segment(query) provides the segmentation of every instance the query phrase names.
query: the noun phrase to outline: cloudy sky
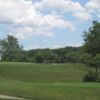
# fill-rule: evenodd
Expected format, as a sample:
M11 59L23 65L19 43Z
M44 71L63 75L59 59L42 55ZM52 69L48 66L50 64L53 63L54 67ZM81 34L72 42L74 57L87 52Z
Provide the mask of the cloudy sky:
M83 44L83 39L82 34L83 36L83 31L87 30L91 25L92 21L95 20L100 21L100 0L0 0L0 39L4 38L9 34L15 36L24 47L24 49L28 49L45 48L57 48L67 46L79 46Z

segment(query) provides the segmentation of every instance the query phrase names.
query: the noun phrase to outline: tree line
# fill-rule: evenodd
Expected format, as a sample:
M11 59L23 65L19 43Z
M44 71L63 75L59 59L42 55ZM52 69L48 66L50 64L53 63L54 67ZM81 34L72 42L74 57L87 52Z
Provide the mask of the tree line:
M1 61L6 62L26 62L41 63L69 63L67 62L74 63L81 63L83 52L80 52L83 50L80 50L84 47L68 47L56 49L48 49L50 48L43 49L27 50L23 50L23 47L19 45L21 44L18 43L18 40L14 37L10 35L8 35L6 39L2 39L0 42L0 47Z
M96 72L100 72L100 23L97 21L93 21L92 26L87 30L89 31L85 31L83 36L84 42L83 46L77 47L71 47L71 46L63 48L55 49L48 49L50 48L43 49L27 50L23 50L23 46L21 46L16 38L10 35L7 36L7 38L3 39L0 40L0 51L1 61L4 62L25 62L42 63L82 63L86 65L86 68L90 67L94 67L96 68Z

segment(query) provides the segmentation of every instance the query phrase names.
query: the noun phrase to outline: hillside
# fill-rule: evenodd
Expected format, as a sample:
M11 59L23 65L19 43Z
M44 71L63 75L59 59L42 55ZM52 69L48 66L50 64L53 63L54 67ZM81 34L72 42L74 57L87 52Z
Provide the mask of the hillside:
M3 94L15 96L25 98L28 100L100 100L100 94L99 96L100 90L100 84L96 83L82 83L82 78L83 76L86 72L84 66L81 64L41 64L23 63L0 63L0 93Z
M2 77L2 78L16 81L31 82L81 82L83 76L85 72L84 68L85 69L83 65L79 64L40 64L24 63L1 63L0 66L0 77Z

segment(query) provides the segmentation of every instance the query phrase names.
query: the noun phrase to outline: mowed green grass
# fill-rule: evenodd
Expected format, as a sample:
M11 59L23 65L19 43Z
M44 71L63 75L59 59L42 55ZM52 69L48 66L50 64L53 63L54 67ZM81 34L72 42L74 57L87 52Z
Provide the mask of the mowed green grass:
M26 98L28 100L100 100L100 84L98 83L84 83L82 82L82 78L86 72L84 66L81 64L41 64L23 63L0 63L0 92L1 94L5 94L15 96ZM0 100L2 100L1 98Z
M83 65L79 64L40 64L24 63L1 63L0 66L0 76L1 78L5 78L7 79L20 81L27 82L81 82L82 80L82 78L85 72Z

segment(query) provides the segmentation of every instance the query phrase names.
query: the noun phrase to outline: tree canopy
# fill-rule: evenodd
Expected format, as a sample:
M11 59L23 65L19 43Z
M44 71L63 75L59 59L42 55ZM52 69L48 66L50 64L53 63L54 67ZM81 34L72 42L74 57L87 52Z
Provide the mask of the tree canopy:
M19 44L17 39L14 37L10 35L8 35L6 39L2 39L0 42L0 46L1 56L3 61L19 61L22 49L22 48Z
M86 52L93 55L94 56L99 53L100 53L100 23L96 21L93 21L93 23L92 28L91 26L87 32L85 32L84 36L85 44L84 44Z

